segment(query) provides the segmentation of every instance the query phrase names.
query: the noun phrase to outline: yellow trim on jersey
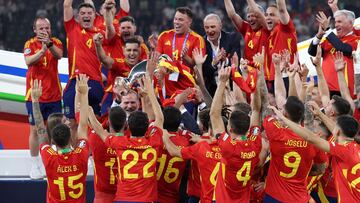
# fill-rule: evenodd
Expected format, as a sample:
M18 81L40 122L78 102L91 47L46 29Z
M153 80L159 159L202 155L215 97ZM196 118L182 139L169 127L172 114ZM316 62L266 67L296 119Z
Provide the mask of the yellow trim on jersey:
M159 40L162 36L162 35L167 34L171 32L174 32L174 29L170 29L172 30L167 30L162 32L158 37Z
M200 45L199 49L200 47L200 49L204 49L205 45L205 43L204 38L195 32L193 31L191 31L190 34L199 39Z
M146 55L149 55L149 50L145 43L141 43L141 49L142 47L145 51Z
M324 192L322 184L319 182L318 187L318 191L317 193L321 203L329 203L329 202Z
M31 94L31 86L27 91L25 97L25 101L28 101ZM33 80L30 75L30 86L33 82Z
M196 83L194 78L192 74L189 72L185 70L183 70L183 73L186 77L187 75L187 77L195 86Z
M71 77L69 78L72 78L74 74L75 70L75 66L76 56L76 50L74 47L73 60L73 61L71 69Z
M113 85L111 85L104 91L107 92L108 92L112 89Z

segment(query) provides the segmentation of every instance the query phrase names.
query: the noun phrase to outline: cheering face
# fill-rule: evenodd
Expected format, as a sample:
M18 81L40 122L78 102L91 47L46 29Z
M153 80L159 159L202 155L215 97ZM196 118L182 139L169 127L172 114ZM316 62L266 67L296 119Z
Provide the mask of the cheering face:
M44 37L44 35L46 35L50 37L51 37L51 27L50 22L46 19L38 19L35 24L34 31L35 32L37 37L40 38Z
M334 101L332 98L324 108L325 114L326 115L329 117L335 116L333 115L335 114L334 111L335 113L334 108L334 104L333 106Z
M189 31L191 25L192 19L191 21L190 17L185 14L183 14L177 11L175 14L173 22L174 24L175 33L178 34L183 34Z
M250 26L252 30L257 31L260 27L261 26L258 18L253 11L249 10L247 14L247 19Z
M131 66L131 67L135 65L139 62L140 52L140 48L138 44L136 43L126 43L124 49L124 51L125 59L129 66Z
M124 39L122 40L126 40L133 37L135 34L136 30L136 26L132 24L132 22L127 21L120 23L120 29L121 37Z
M337 32L337 36L340 38L345 36L346 35L350 32L352 31L353 23L348 19L347 19L345 15L340 15L335 17L335 28Z
M279 21L279 12L277 8L273 7L269 7L269 9L268 7L265 14L265 18L268 30L270 31L274 30L273 29Z
M120 106L122 108L126 111L127 114L129 114L133 112L138 110L139 108L139 103L138 96L133 92L134 93L129 93L126 95L122 97L122 100Z
M93 25L95 17L95 13L93 9L89 7L81 7L79 11L79 22L82 28L87 29L89 29L93 27Z
M217 41L220 35L222 26L220 22L215 18L210 18L204 21L204 29L210 41Z

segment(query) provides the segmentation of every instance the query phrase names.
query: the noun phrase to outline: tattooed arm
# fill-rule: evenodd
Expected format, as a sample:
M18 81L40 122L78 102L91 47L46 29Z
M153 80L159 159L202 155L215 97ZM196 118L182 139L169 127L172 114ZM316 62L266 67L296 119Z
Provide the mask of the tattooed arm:
M49 142L46 127L44 123L40 108L39 99L42 94L42 90L41 81L35 80L34 81L31 88L31 93L32 101L33 113L35 124L36 129L38 136L40 146L42 143Z

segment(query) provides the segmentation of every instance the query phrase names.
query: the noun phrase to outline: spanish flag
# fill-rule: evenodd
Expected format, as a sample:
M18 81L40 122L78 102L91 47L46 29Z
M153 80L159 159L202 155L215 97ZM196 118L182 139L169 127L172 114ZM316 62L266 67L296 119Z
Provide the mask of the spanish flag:
M239 88L246 93L250 94L256 90L257 72L256 68L255 68L248 66L248 76L246 80L246 82L244 79L241 74L236 67L232 67L231 73L231 77L232 79Z
M172 61L164 59L161 59L159 62L158 66L160 67L164 67L174 72L177 72L183 75L194 85L195 85L195 80L193 75L191 72L190 68L183 64L182 64L178 61Z

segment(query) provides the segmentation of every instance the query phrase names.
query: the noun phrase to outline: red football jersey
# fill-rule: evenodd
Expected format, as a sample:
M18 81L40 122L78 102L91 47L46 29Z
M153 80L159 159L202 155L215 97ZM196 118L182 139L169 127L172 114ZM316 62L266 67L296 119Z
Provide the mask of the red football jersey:
M40 144L40 153L45 167L48 185L47 196L47 203L67 202L80 203L78 202L86 203L86 197L85 193L86 185L87 168L88 164L89 148L87 140L79 140L77 146L73 151L64 154L60 154L53 149L51 147L49 144Z
M78 22L77 23L73 17L72 19L64 23L67 36L68 59L69 63L69 79L73 79L76 75L81 74L85 74L89 76L90 80L102 81L101 72L101 65L96 54L95 45L93 41L93 35L102 31L96 27L94 27L91 29L83 29Z
M107 146L95 132L96 131L89 130L88 138L89 140L90 150L91 150L94 162L94 186L95 192L102 192L111 194L115 194L117 189L117 185L118 167L116 152L115 150Z
M242 35L244 39L244 59L247 59L252 65L253 61L253 56L257 53L261 52L262 50L262 46L264 46L265 50L267 49L268 39L270 32L267 28L262 28L257 31L252 30L248 22L244 20L241 26L241 29L238 28L238 30ZM264 65L268 65L266 60ZM267 59L266 56L265 59Z
M197 48L202 51L204 55L206 51L205 46L205 42L202 36L193 31L191 31L188 33L180 35L175 35L175 33L174 29L173 29L162 32L159 36L158 39L157 51L162 54L166 54L170 57L175 61L181 61L181 54L184 47L188 47L188 50L187 55L192 58L192 52L194 48ZM185 64L188 65L190 64Z
M212 198L214 191L214 186L215 188L217 174L220 168L220 164L221 156L220 149L216 140L210 143L203 141L191 146L187 147L181 149L181 154L184 159L189 159L197 161L200 174L201 182L201 202L205 203L212 202Z
M118 162L118 172L119 176L116 196L114 201L124 201L147 202L157 201L158 194L156 176L156 162L158 154L162 147L162 130L154 126L153 129L149 137L139 137L139 138L123 136L108 136L105 141L105 144L116 150Z
M218 175L215 190L214 200L219 203L234 202L249 202L250 198L251 184L249 184L255 168L259 162L259 154L262 147L261 128L253 126L250 130L246 140L242 141L234 140L225 132L219 137L218 142L222 154L221 165L221 169Z
M170 156L165 148L164 149L157 160L157 169L158 191L158 202L175 203L179 203L179 190L180 184L186 165L186 161L179 157L174 157ZM170 137L170 140L177 146L181 148L185 147L189 145L187 138L177 133L173 133L169 132L170 134L174 134L175 136Z
M323 50L323 60L322 65L324 76L328 85L330 91L340 91L337 74L334 63L334 55L336 51L336 50L327 39L321 44L321 46ZM349 88L350 94L352 97L354 94L354 70L353 57L349 57L344 55L344 60L346 61L345 68L344 76ZM357 46L357 40L359 40L359 37L353 34L345 36L342 38L340 38L341 42L349 44L352 48L354 50L356 50Z
M50 50L47 50L45 54L37 63L33 65L28 67L28 70L26 74L26 90L25 101L31 101L31 94L30 90L33 80L37 79L42 81L42 94L39 100L41 102L53 102L61 100L62 87L61 87L58 75L58 59L54 57ZM42 49L42 43L35 37L29 40L25 43L24 50L24 55L25 57L33 55ZM63 48L62 44L60 40L52 36L52 40L55 46L62 50Z
M325 163L327 160L326 154L308 143L288 128L282 126L276 118L272 116L269 116L265 118L263 125L270 145L271 159L267 178L266 179L266 184L265 193L279 201L284 202L309 202L310 197L306 189L307 183L307 176L311 169L313 162L318 163Z
M330 146L330 153L332 157L331 165L333 170L336 188L338 193L338 202L360 202L360 183L359 185L360 179L360 146L355 141L344 144L340 144L333 142L329 142Z
M129 15L129 13L125 11L121 8L119 10L114 17L113 23L114 27L117 32L119 31L119 21L121 18ZM104 17L101 15L97 13L94 22L94 26L97 27L102 30L106 30L106 26Z
M201 185L200 174L198 166L197 161L193 160L191 160L190 165L189 175L187 181L187 192L188 196L192 196L199 197L201 196Z
M272 62L272 54L275 53L279 53L285 49L289 50L289 51L291 55L291 63L293 62L294 54L298 53L297 52L297 41L296 30L292 20L290 18L290 20L287 25L284 25L280 23L277 24L273 30L272 30L268 39L268 43L267 60L268 61L265 72L265 79L268 80L274 80L275 70L274 65Z

